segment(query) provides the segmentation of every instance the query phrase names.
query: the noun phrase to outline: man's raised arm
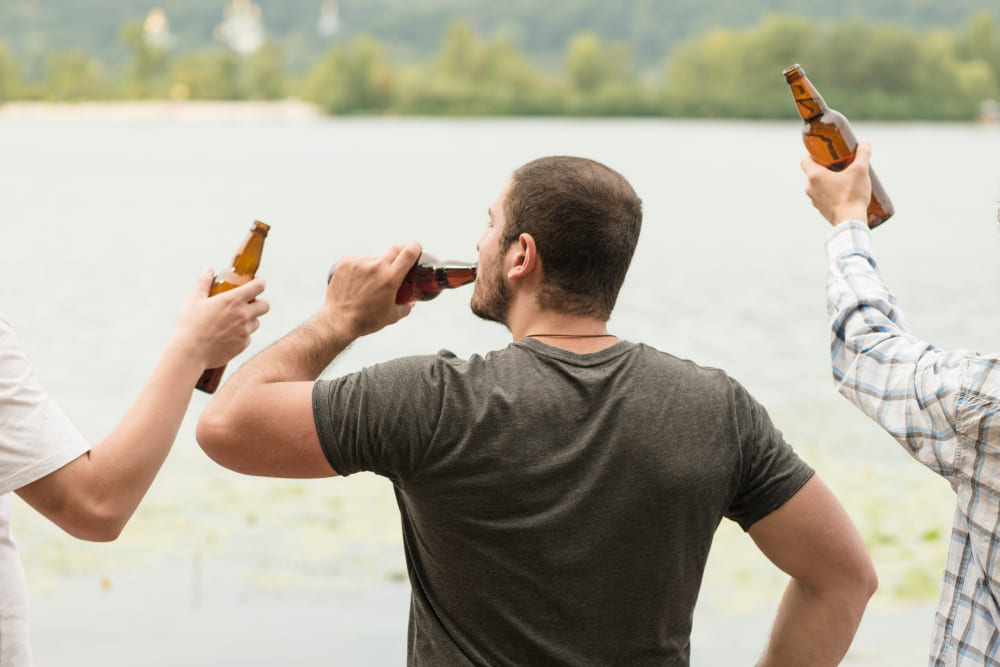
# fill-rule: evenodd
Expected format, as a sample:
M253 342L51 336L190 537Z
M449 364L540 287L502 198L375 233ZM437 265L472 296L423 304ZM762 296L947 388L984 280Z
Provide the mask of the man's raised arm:
M302 325L254 357L229 378L203 412L198 424L197 439L203 450L220 465L245 474L275 477L308 478L336 475L323 454L313 420L312 391L315 380L330 363L357 338L375 332L407 315L414 304L395 305L395 294L405 275L420 255L420 244L393 245L379 258L346 258L341 261L327 289L325 301L319 311Z

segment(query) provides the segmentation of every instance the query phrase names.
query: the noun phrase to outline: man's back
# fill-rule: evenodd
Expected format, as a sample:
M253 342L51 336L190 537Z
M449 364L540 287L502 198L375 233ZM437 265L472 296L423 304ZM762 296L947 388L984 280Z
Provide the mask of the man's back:
M313 403L321 442L333 468L342 474L368 469L393 479L403 519L404 539L413 590L409 656L411 664L687 664L692 613L712 537L723 515L738 521L745 529L783 504L808 480L812 471L793 454L754 399L721 371L702 368L641 345L623 342L594 354L579 355L526 338L501 351L463 361L448 354L396 360L335 381L317 383Z

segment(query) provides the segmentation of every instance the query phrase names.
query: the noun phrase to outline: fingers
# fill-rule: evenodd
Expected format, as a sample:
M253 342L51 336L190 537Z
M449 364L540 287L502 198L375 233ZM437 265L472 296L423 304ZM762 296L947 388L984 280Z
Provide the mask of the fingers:
M864 140L858 143L858 145L854 161L851 165L859 165L858 169L862 168L867 169L869 166L872 149L870 141Z
M382 261L390 261L390 270L393 277L401 280L413 265L419 258L422 252L422 246L415 241L405 245L401 244L395 244L388 249L382 256Z
M865 220L867 215L867 206L871 196L871 189L869 177L869 160L872 146L866 141L858 144L855 156L850 165L841 171L832 171L819 164L808 155L802 158L800 165L807 178L805 193L810 199L813 205L827 221L834 225L847 220Z
M803 172L808 176L820 169L824 169L826 168L819 164L807 153L800 162L800 166Z
M254 300L265 290L266 284L262 278L258 277L229 291L233 299L245 302L249 302Z
M195 288L195 293L199 295L203 295L207 296L210 290L214 276L214 270L210 267L205 267L196 279Z
M264 299L256 299L249 304L248 304L251 316L255 318L261 317L270 311L270 305L268 301Z
M850 166L859 164L866 169L869 165L872 151L871 142L868 140L863 140L858 143L855 156ZM808 153L800 160L800 167L807 175L825 167L817 163Z

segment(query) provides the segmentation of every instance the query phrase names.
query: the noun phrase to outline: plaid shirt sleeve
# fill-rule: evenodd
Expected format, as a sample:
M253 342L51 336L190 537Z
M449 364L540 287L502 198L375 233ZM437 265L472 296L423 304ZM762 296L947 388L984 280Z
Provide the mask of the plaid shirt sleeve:
M862 223L854 221L839 224L826 239L829 259L828 308L831 318L831 351L834 377L840 392L883 427L921 463L948 479L956 494L956 511L931 642L929 664L933 667L1000 667L1000 440L1000 355L982 355L969 351L943 351L910 335L892 294L885 288L872 255L869 229Z
M968 364L969 354L945 352L911 335L894 297L884 285L871 252L870 230L862 222L852 221L837 225L826 239L830 270L827 288L827 308L831 318L831 353L834 379L841 393L882 426L919 461L944 477L952 479L956 473L955 415L963 374Z

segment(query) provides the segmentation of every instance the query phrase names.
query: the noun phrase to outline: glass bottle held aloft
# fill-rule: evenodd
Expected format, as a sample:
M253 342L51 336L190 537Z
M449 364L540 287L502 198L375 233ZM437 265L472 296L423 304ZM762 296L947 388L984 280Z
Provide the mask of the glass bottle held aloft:
M233 259L231 267L221 272L216 275L209 292L209 297L235 288L248 282L254 278L261 262L263 246L270 228L268 224L256 220L251 227L250 232L237 251ZM205 370L196 385L197 389L207 393L214 393L218 387L226 367L226 365L217 368Z
M801 66L797 64L788 67L782 72L790 88L799 113L804 123L802 131L803 141L812 158L818 163L834 171L841 171L854 160L858 142L848 121L841 113L829 107L805 74ZM874 228L891 217L894 212L894 206L874 171L869 168L872 192L867 212L867 223L870 228Z

